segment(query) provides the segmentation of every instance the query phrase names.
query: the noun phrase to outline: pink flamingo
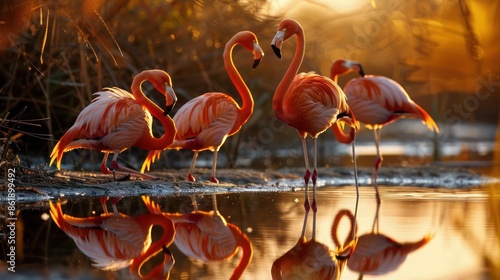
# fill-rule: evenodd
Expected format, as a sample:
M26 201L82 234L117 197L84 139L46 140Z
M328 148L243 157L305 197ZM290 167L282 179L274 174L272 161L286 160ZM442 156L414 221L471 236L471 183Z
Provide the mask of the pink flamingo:
M227 260L233 257L241 247L242 252L242 256L240 261L230 278L232 280L240 278L252 260L253 252L252 244L249 238L235 225L227 222L217 209L215 193L212 196L214 210L209 212L198 210L196 202L194 211L187 213L168 213L162 212L158 205L153 202L150 197L142 196L144 202L151 213L162 214L174 221L176 232L174 243L182 253L189 257L206 262L221 261Z
M420 241L401 243L385 235L372 230L372 232L357 237L357 242L355 250L351 254L347 263L347 267L351 270L360 273L360 280L364 274L371 275L382 275L394 271L400 267L410 253L419 249L428 243L432 239L432 235L426 235ZM338 225L343 216L350 218L351 223L355 224L356 220L349 210L342 210L337 213L333 223L331 233L334 242L337 246L341 246L337 236ZM351 234L349 234L345 242L349 242L353 230L351 229ZM374 217L378 220L378 214Z
M231 80L238 91L242 101L241 108L234 99L225 93L215 92L206 93L191 100L181 107L175 115L174 120L177 127L177 134L174 142L167 149L189 149L194 151L192 162L187 177L189 181L195 181L193 174L198 154L200 151L209 150L213 152L213 161L210 181L218 183L216 176L217 155L220 148L228 137L236 134L252 115L254 103L251 93L236 68L233 61L232 52L235 46L240 44L246 49L253 53L254 61L253 68L257 67L264 54L259 46L257 38L255 34L249 31L241 31L233 36L227 43L224 50L223 57L225 68ZM156 160L160 155L162 151L151 151L143 164L141 171L150 170L150 164Z
M393 80L386 77L373 75L365 75L362 67L360 63L355 61L341 59L334 62L331 67L331 78L336 82L339 75L346 74L352 71L358 73L363 77L351 79L345 86L343 90L346 95L349 106L356 117L357 121L364 123L368 129L374 130L377 157L372 177L373 184L375 188L377 203L381 203L377 184L377 174L383 160L382 154L380 152L380 141L381 129L385 126L401 118L415 118L419 119L432 131L439 133L439 129L437 125L430 115L421 107L412 100L402 86Z
M130 266L130 273L133 277L143 279L168 279L170 271L175 262L171 253L167 248L173 241L175 236L175 230L173 221L161 215L153 214L147 214L131 217L121 214L114 208L114 213L108 213L93 217L79 218L63 214L60 203L55 204L50 201L50 215L57 226L73 239L77 247L94 262L93 266L100 269L114 271ZM165 254L163 263L159 264L146 275L142 275L140 271L143 264L163 250ZM153 243L151 239L151 230L154 224L162 227L163 233L159 240Z
M356 119L349 108L345 95L340 87L328 77L321 76L312 72L296 74L303 60L305 49L305 38L302 26L296 21L292 19L286 19L279 24L278 31L272 41L271 45L277 57L281 59L281 47L284 42L295 34L297 38L297 46L292 62L278 86L273 97L273 109L277 118L296 129L302 141L306 171L304 176L305 186L305 200L304 204L305 214L303 228L301 237L304 238L309 210L313 209L313 228L312 237L315 238L316 218L317 207L316 202L317 156L317 136L332 126L334 132L338 139L349 139L349 142L353 142L353 152L354 148L355 127ZM313 173L310 172L306 140L308 135L314 139ZM348 136L342 132L340 120L351 126L351 132ZM308 185L311 178L313 186L313 192L312 205L309 201ZM356 205L359 197L356 183L356 190L357 194ZM355 176L357 176L356 164L354 164Z
M114 172L131 174L146 179L152 179L156 178L122 166L117 163L117 156L123 151L132 146L138 147L147 150L154 150L163 149L173 142L176 130L174 121L167 114L175 104L177 99L172 87L171 77L166 72L159 70L145 70L134 77L131 88L132 94L124 90L115 87L107 88L103 91L94 94L98 96L85 108L79 114L74 124L62 137L52 151L50 165L57 159L57 167L60 171L62 157L65 152L79 148L98 150L104 152L104 157L100 168L103 174L107 174L111 172L106 165L109 153L114 153L111 165ZM165 112L144 95L141 86L144 81L150 81L157 90L165 96L167 108ZM152 133L152 116L160 120L165 129L165 134L159 138L155 138Z

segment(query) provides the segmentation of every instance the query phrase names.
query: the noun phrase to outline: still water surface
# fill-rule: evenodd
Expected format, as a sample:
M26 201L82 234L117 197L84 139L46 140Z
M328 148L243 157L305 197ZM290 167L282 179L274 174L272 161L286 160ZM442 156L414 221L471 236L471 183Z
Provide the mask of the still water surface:
M382 203L379 214L379 232L399 242L415 242L430 234L432 238L428 243L408 254L407 258L395 271L377 276L364 275L364 279L485 279L486 271L484 256L494 257L498 255L499 246L491 213L490 200L487 189L479 188L462 191L442 190L406 187L381 187ZM271 267L273 262L296 244L302 229L303 213L303 191L287 192L224 194L217 194L217 208L227 222L238 226L249 238L253 246L253 258L242 279L271 279ZM17 228L18 247L16 273L1 273L2 279L24 279L28 276L33 279L129 279L128 268L115 271L103 271L93 268L90 259L81 252L70 237L58 228L49 216L48 203L24 206L18 215ZM335 245L330 235L334 217L342 209L354 211L355 196L353 187L323 187L318 190L318 207L317 240L334 249ZM225 262L205 263L187 258L172 244L170 248L176 262L171 271L170 279L228 279L241 258L241 251ZM371 232L376 210L376 205L372 187L361 187L358 217L358 236ZM66 200L62 207L64 213L77 217L96 216L103 212L98 198L82 199ZM188 212L192 210L191 198L186 196L151 197L166 212ZM148 212L141 197L123 198L118 204L118 212L133 216ZM199 210L212 211L211 196L198 195ZM337 231L341 240L347 235L350 225L347 219L341 222ZM359 274L345 267L341 279L358 279ZM153 228L153 241L161 234L161 230ZM311 237L311 217L306 236Z

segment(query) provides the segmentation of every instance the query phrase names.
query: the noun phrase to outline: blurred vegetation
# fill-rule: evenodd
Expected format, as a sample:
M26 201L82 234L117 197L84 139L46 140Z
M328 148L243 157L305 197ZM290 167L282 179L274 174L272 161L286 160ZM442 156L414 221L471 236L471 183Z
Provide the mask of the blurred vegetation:
M93 93L105 87L113 86L129 89L133 75L145 69L160 68L171 74L179 101L177 109L188 100L205 92L218 91L231 94L238 102L239 98L223 67L222 53L225 43L236 33L242 30L251 30L259 36L263 49L267 51L277 23L275 18L257 16L263 0L245 4L237 1L89 1L34 1L23 0L6 2L1 8L2 22L0 34L7 34L0 39L1 72L0 79L1 115L18 111L25 106L29 107L23 118L50 117L39 130L53 135L54 141L35 141L25 138L30 154L47 157L56 140L73 124L79 112L91 102ZM264 79L263 73L273 71L264 65L255 71L251 69L252 57L235 48L235 64L254 95L257 105L261 105L270 98L276 82ZM226 142L227 149L235 151L240 135ZM262 115L261 107L256 105L256 113ZM249 123L244 130L250 129L255 123ZM33 130L27 126L26 131Z

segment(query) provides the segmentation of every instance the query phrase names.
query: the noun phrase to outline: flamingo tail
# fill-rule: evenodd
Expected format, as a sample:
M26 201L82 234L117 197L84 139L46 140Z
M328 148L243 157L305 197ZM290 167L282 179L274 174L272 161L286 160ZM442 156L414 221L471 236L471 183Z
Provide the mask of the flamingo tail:
M423 123L427 126L429 130L434 131L437 133L439 133L439 129L436 123L430 115L422 108L419 105L415 104L414 104L419 113L420 117L421 118Z

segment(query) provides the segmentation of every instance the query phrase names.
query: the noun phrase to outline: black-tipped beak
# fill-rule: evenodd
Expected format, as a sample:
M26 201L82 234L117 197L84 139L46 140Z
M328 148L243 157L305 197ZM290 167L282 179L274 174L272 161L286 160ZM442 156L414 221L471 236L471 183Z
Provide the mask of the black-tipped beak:
M252 69L255 69L259 64L261 60L262 59L255 59L252 66Z
M366 76L365 75L363 68L361 64L359 64L359 75L362 77Z
M173 102L173 103L165 108L163 115L166 116L168 115L175 105L176 102Z
M280 48L276 47L273 43L271 46L273 50L273 51L278 58L281 59L282 57Z
M163 252L168 255L172 255L172 254L168 248L164 245L162 245Z

